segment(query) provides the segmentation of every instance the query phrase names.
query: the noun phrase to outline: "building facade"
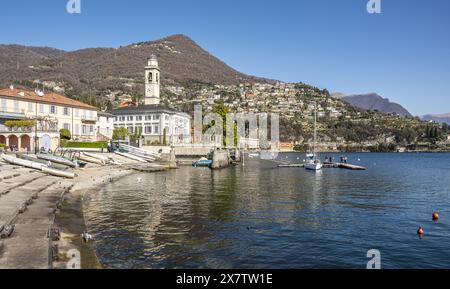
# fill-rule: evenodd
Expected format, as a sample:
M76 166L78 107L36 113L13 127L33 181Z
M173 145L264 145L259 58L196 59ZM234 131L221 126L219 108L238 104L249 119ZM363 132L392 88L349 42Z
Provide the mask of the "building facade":
M127 107L122 107L111 112L115 115L114 124L114 128L121 127L127 128L130 134L139 137L141 145L151 145L156 144L171 145L187 143L191 143L191 118L188 114L180 112L160 104L160 71L156 57L152 56L148 60L147 66L145 68L145 105L131 105Z
M59 133L60 129L68 129L72 135L72 139L82 141L96 141L97 108L52 92L46 93L37 90L33 91L11 88L0 90L0 144L4 144L8 147L21 151L30 151L43 148L47 150L52 149L56 149L60 143L60 137Z
M115 116L109 113L102 112L98 112L97 115L97 122L96 126L97 140L111 140L113 136L114 124L114 120Z

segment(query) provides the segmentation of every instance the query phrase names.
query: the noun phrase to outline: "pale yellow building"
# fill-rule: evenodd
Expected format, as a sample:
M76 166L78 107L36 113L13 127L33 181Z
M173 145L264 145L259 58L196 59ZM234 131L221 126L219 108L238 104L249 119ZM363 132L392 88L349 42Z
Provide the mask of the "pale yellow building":
M60 137L59 133L60 129L67 129L71 132L73 140L86 141L95 141L97 137L96 127L98 108L89 105L52 92L32 91L12 87L0 90L0 144L3 144L10 148L14 148L21 151L31 151L42 148L54 150L60 145ZM34 126L23 126L24 120L31 120Z

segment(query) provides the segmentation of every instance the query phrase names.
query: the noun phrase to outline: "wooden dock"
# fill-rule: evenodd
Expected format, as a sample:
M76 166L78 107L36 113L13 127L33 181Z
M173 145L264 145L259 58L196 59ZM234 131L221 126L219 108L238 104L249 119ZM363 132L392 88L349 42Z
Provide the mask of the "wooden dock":
M323 163L323 168L338 168L350 170L367 170L367 168L360 166L355 165L346 163L325 163L324 165ZM300 168L305 166L305 164L282 164L277 166L280 168Z

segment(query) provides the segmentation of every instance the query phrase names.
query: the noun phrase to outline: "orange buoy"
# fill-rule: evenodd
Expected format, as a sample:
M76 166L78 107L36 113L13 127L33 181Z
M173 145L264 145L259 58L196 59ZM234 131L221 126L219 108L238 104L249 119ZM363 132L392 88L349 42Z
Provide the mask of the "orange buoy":
M422 227L419 227L418 232L417 230L417 234L421 236L424 235L424 231Z
M434 212L432 216L432 220L434 221L438 221L439 220L439 216L438 212Z

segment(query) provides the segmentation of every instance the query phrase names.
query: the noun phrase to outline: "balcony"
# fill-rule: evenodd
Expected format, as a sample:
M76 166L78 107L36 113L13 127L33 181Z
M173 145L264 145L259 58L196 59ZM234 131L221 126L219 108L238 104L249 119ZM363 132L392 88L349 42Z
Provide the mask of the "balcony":
M33 128L31 127L12 127L0 126L0 133L29 133L33 132Z

